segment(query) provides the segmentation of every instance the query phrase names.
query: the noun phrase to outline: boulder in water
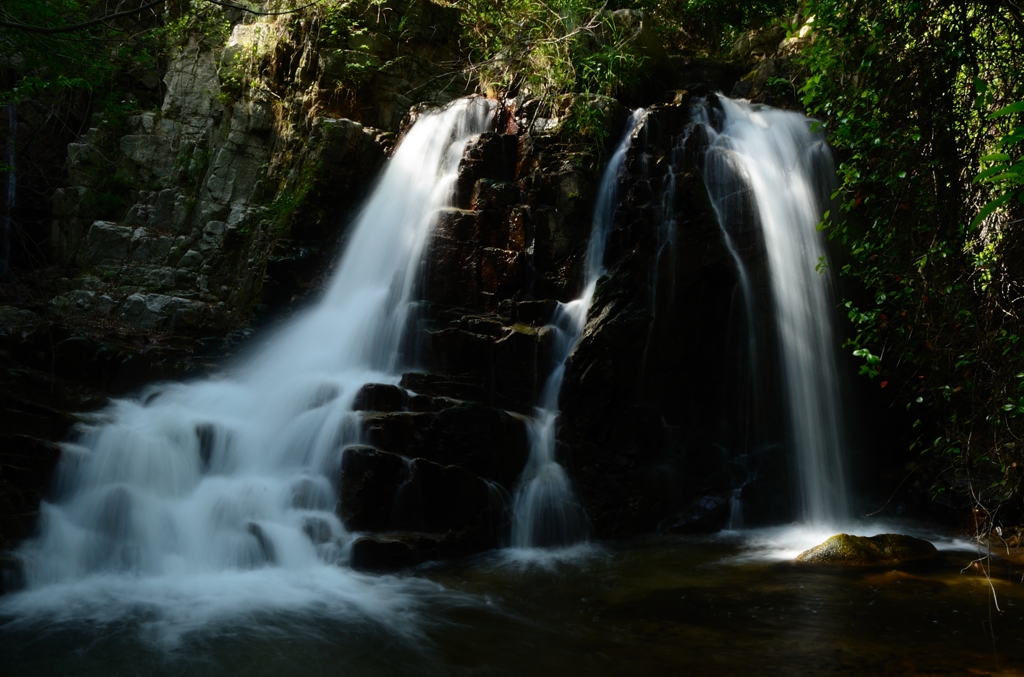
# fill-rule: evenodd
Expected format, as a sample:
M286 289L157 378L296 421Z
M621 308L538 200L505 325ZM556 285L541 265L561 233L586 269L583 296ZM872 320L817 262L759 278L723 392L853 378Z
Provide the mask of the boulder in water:
M350 564L355 570L373 572L391 572L414 566L441 558L439 548L442 538L432 534L392 533L363 537L358 539L353 543L350 556Z
M348 529L359 531L378 531L389 527L396 494L406 478L406 462L398 455L363 446L351 446L342 451L338 477L339 515Z
M919 563L934 559L937 555L937 550L930 542L910 536L897 534L882 534L870 537L855 536L843 533L831 537L823 543L801 553L795 560L800 563L821 564L848 567L888 567Z
M404 389L398 386L387 384L368 383L361 388L356 395L352 408L357 411L398 412L404 409L408 401L408 395Z

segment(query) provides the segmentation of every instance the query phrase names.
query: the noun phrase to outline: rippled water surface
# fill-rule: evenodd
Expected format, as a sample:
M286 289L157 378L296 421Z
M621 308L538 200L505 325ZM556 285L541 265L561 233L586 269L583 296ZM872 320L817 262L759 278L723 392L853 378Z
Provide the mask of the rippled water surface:
M613 546L580 546L554 555L535 551L508 551L400 577L376 577L326 569L297 579L273 570L225 573L223 579L196 580L192 599L166 599L160 595L182 595L180 584L166 591L117 580L92 580L78 588L59 588L9 596L0 601L0 675L523 675L722 674L739 670L752 674L861 674L1024 675L1024 588L1021 567L997 563L991 583L969 564L978 554L954 542L943 543L940 564L912 571L837 572L806 569L784 558L810 534L780 531L699 539L653 539ZM261 603L245 605L246 585Z

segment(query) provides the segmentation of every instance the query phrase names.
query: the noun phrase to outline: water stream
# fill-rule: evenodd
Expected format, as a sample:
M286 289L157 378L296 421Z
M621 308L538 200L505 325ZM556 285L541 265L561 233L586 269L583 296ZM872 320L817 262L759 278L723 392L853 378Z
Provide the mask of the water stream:
M586 516L576 500L571 483L564 469L555 459L556 427L559 412L558 399L565 373L566 361L582 334L587 321L587 313L599 279L605 272L603 261L606 241L617 205L617 188L627 153L634 137L646 118L644 109L638 109L629 116L624 134L602 175L594 211L591 233L586 254L584 288L580 297L568 303L558 305L548 329L554 333L553 360L554 368L544 385L540 402L529 425L531 449L529 459L520 480L521 486L515 497L512 536L512 547L525 548L568 545L583 540L587 532Z
M816 229L827 204L836 173L823 134L811 132L812 121L803 115L719 97L721 121L713 121L710 106L696 109L696 120L705 124L710 140L704 167L705 180L738 271L746 308L748 341L757 341L753 306L756 297L747 267L737 251L734 237L752 218L759 224L767 258L774 326L778 339L786 417L786 438L795 458L800 490L800 510L803 522L834 526L849 521L850 513L845 466L848 458L847 437L843 417L843 400L834 323L834 304L824 239ZM754 367L762 350L752 344L749 349Z
M423 115L409 130L352 230L351 238L323 298L221 376L200 382L154 386L137 399L119 400L100 414L65 450L59 467L54 500L41 505L41 534L21 549L28 589L21 597L22 606L35 600L50 613L72 608L113 617L126 608L159 609L162 618L178 618L184 626L219 614L329 604L333 614L395 612L393 586L375 584L345 568L351 538L335 513L337 498L330 478L338 472L344 447L361 440L350 406L358 389L367 382L398 383L401 343L423 250L439 210L448 205L465 144L489 126L493 105L475 97Z

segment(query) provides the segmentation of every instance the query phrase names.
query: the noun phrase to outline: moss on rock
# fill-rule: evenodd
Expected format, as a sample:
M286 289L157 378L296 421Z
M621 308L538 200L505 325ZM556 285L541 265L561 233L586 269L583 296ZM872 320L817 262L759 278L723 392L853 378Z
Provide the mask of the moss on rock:
M797 563L824 564L851 567L870 567L897 566L926 561L935 558L938 551L930 542L909 536L897 534L882 534L870 537L855 536L843 533L833 536L821 544L803 552L796 559Z

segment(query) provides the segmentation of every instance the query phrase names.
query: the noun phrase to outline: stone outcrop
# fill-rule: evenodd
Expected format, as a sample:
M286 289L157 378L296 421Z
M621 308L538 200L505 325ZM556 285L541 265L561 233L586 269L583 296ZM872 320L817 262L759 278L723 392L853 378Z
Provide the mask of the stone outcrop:
M861 568L870 567L899 567L927 562L937 557L937 550L930 542L910 536L897 534L882 534L870 537L855 536L843 533L833 536L821 544L801 553L795 560L799 563Z
M353 543L352 566L367 570L391 570L436 559L457 556L492 548L507 541L510 524L509 496L528 458L528 441L524 421L501 410L479 404L412 393L395 386L369 384L357 396L367 445L350 446L339 450L334 475L338 498L337 512L348 530L370 534ZM407 411L418 398L432 399L430 411Z
M603 538L654 530L660 522L699 496L727 493L747 480L747 467L722 450L731 443L729 372L730 301L740 279L717 224L700 175L702 130L692 128L687 104L652 107L643 131L630 151L626 174L620 185L620 202L604 259L609 274L598 283L583 336L570 357L560 402L563 422L558 431L559 452L577 482L577 489L597 534ZM760 266L761 245L753 231L735 236L739 248L752 270ZM675 221L671 235L663 222L666 200L672 204Z
M50 244L58 258L81 269L50 309L70 323L98 323L132 332L218 333L241 324L267 303L280 306L314 287L343 225L359 205L411 106L423 102L442 104L467 91L465 79L438 80L439 63L452 56L449 44L456 36L456 15L451 9L425 2L381 13L353 2L329 32L281 17L234 16L231 34L223 46L195 37L172 55L163 80L165 93L161 109L130 113L124 121L97 118L95 126L68 148L69 186L55 191Z

